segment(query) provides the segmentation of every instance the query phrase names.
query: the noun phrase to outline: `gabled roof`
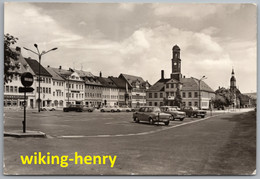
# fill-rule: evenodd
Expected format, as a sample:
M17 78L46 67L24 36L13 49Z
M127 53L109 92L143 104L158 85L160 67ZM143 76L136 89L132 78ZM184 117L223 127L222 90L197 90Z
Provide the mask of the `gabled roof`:
M52 76L42 65L38 63L39 62L35 60L30 58L25 58L26 61L29 65L35 74L35 75L39 75L39 64L40 66L40 74L41 76L45 76L52 77Z
M55 72L64 79L66 80L68 77L69 76L73 73L72 71L59 68L52 68L54 72Z
M121 78L114 77L110 76L112 77L108 77L116 84L116 86L121 89L126 89L126 81L125 80ZM128 89L130 89L130 87L128 84Z
M185 91L190 91L199 90L199 83L197 79L193 78L181 78L181 82L183 83L182 89L180 90ZM200 88L201 91L205 91L215 93L204 81L201 81Z
M87 72L82 70L72 70L79 74L80 77L94 77L94 76L91 72Z
M117 88L116 84L110 79L108 78L101 77L97 77L98 81L99 80L103 87L113 88Z
M54 68L50 67L47 67L46 70L52 75L52 79L62 81L64 81L64 77L63 79L59 74L55 72Z
M148 83L149 87L151 85L147 82L145 82L142 77L135 76L131 75L124 74L120 74L118 78L122 78L124 79L129 83L127 84L131 86L129 87L133 87L136 82L140 83L140 86L144 88L146 87L144 85L147 83Z
M164 85L169 82L173 82L172 81L176 83L180 83L180 82L174 79L167 78L167 79L165 78L163 79L158 80L154 85L153 85L147 90L150 91L164 91Z

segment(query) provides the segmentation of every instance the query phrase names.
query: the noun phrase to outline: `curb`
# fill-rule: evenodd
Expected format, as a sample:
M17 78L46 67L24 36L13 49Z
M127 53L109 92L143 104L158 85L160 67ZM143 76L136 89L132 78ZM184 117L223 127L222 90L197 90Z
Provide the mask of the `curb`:
M4 132L4 137L9 137L24 138L32 137L35 138L46 138L46 134L40 131L27 131L26 133L20 132L16 131L18 132Z

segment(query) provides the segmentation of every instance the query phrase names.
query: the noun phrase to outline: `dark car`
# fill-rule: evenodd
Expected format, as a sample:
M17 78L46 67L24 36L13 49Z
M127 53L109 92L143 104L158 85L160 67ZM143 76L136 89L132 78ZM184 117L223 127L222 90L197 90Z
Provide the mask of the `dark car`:
M173 119L173 120L178 119L181 121L183 121L186 116L186 113L182 111L178 111L176 107L168 106L161 106L160 108L162 111L163 112L167 113L172 115Z
M172 116L169 114L161 112L160 108L159 107L151 106L147 106L145 107L141 107L138 111L133 113L133 119L137 124L140 121L146 121L150 123L150 124L154 124L156 122L162 122L166 125L169 125L170 120L172 120Z
M191 117L197 117L201 116L199 117L204 118L206 115L206 111L202 110L199 110L198 107L190 106L185 106L181 111L185 112L186 114L186 116Z
M83 110L83 106L81 105L71 105L67 107L64 107L63 110L65 112L73 111L80 112L84 111Z

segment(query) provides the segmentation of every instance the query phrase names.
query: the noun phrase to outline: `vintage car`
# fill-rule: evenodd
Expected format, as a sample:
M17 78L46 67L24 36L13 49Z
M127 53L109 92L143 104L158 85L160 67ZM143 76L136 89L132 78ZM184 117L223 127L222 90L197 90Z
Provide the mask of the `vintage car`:
M203 110L199 110L198 107L192 106L186 106L182 109L180 110L186 113L186 116L191 117L196 117L196 118L200 116L202 118L204 118L206 115L206 111Z
M63 110L63 112L67 112L71 111L82 112L83 110L83 106L81 105L72 105L74 104L67 106L69 107L64 107Z
M100 112L118 112L117 108L112 106L102 106L104 107L100 108Z
M173 119L173 120L178 119L181 121L183 121L186 116L186 113L182 111L179 111L177 110L178 108L170 106L161 106L160 108L162 112L164 112L172 115Z
M117 112L131 112L131 108L125 106L123 107L116 106L117 110Z
M49 107L51 106L47 107L44 107L40 108L40 111L55 111L57 109L54 107Z
M133 120L137 123L139 123L141 121L146 121L150 123L151 124L162 122L166 125L169 125L170 120L174 119L173 118L172 115L162 112L159 107L151 106L147 106L145 107L141 107L139 110L139 111L133 113Z
M83 111L92 112L96 109L95 108L91 106L83 106Z

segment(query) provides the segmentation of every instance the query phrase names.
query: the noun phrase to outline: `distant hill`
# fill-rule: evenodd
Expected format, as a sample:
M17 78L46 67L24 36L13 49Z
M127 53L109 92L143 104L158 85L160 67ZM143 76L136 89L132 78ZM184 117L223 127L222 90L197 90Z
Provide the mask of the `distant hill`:
M257 99L257 93L255 92L253 93L244 93L244 95L246 95L253 99Z

